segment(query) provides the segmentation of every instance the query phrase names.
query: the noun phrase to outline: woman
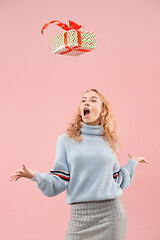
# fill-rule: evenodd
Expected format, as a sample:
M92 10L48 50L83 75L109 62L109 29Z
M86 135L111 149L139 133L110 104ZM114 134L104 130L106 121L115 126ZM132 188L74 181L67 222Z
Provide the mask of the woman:
M119 155L117 151L117 146L119 142L117 125L112 113L111 108L109 103L101 93L95 89L90 89L84 93L79 105L77 114L74 119L73 123L70 123L69 127L66 132L60 135L57 140L55 162L52 170L48 173L39 173L30 169L24 165L21 169L15 172L11 177L11 182L13 179L17 180L21 177L26 177L33 181L37 182L37 186L43 194L49 197L57 195L67 189L66 200L67 204L71 204L71 218L66 233L65 240L74 240L81 239L88 240L92 239L111 240L124 240L126 235L127 223L126 213L123 207L120 197L123 193L122 190L128 187L131 183L133 179L134 171L135 166L140 162L148 163L144 157L139 157L131 156L127 163L124 167L120 167L117 157Z

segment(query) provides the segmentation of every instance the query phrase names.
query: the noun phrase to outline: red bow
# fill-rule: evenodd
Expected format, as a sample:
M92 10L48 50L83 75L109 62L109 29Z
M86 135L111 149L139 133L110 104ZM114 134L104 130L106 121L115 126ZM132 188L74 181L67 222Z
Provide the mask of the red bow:
M57 20L53 20L55 21L52 21L48 23L44 24L44 26L42 28L41 32L43 35L43 30L47 28L49 24L52 24L53 23L57 25L63 29L67 31L71 29L79 30L81 27L82 26L74 22L69 20L69 26L68 26L65 24L64 24L61 22Z

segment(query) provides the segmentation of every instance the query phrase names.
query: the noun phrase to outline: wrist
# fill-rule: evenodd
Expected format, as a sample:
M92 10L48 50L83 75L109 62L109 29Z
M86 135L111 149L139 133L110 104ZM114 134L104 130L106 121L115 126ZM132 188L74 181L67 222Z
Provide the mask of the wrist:
M33 171L28 178L30 178L28 179L34 178L35 174L35 172Z

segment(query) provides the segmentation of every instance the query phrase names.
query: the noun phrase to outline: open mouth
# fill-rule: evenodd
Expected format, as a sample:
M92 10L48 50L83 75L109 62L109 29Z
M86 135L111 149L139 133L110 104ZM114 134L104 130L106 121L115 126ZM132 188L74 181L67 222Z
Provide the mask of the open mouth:
M90 110L88 108L84 108L84 113L83 111L84 115L84 116L88 116L90 114Z

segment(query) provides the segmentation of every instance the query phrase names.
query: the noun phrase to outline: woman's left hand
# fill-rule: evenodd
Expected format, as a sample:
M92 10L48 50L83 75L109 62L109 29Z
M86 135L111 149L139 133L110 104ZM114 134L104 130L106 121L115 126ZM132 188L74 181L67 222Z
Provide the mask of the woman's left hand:
M145 163L150 163L143 157L138 157L128 154L128 155L132 160L142 163L142 162Z

